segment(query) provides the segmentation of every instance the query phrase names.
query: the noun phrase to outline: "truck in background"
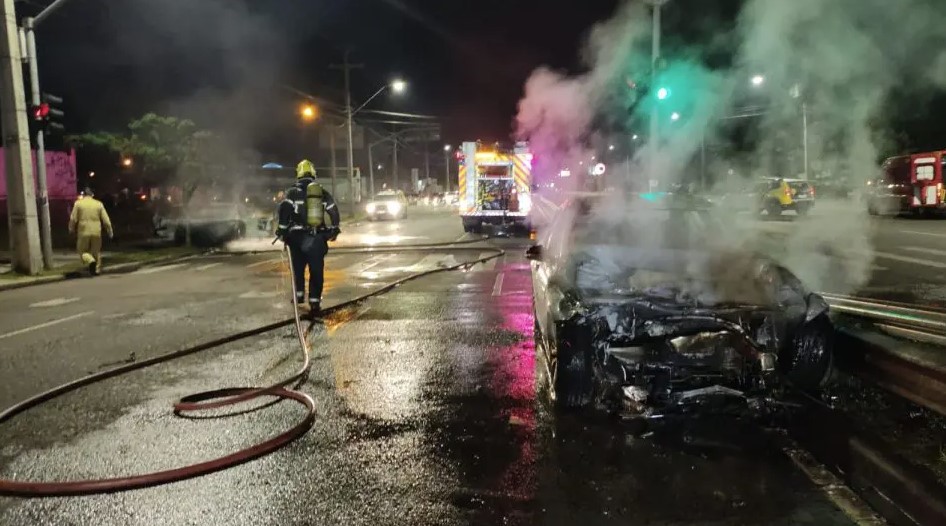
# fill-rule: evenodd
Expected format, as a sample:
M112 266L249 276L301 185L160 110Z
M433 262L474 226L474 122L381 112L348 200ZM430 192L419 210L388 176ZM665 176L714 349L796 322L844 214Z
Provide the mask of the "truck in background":
M488 226L502 227L507 230L516 229L528 230L529 216L532 205L532 156L527 143L520 142L511 150L502 148L497 145L485 145L479 142L463 142L457 154L459 164L458 175L458 197L459 211L465 232L480 233Z
M946 189L944 189L944 167L946 167L946 151L940 150L888 158L883 164L880 176L869 181L866 198L868 211L871 215L908 213L915 214L938 213L946 211Z

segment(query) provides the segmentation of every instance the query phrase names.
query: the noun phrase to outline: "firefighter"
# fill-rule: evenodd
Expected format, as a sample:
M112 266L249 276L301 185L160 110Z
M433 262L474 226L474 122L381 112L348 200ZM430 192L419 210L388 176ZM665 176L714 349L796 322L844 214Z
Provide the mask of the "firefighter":
M109 238L113 238L113 231L110 219L101 201L94 198L94 194L90 188L86 188L83 192L83 197L75 203L71 215L69 225L69 232L77 234L77 251L83 263L88 266L90 274L94 276L100 272L101 266L102 230L103 225Z
M324 259L328 249L328 241L334 241L340 232L339 225L339 212L333 197L316 182L314 165L309 160L302 160L297 166L296 172L297 182L286 191L284 200L278 206L278 221L276 234L288 247L294 274L296 304L305 305L305 268L309 268L309 285L308 308L311 316L316 316L320 311L324 277Z

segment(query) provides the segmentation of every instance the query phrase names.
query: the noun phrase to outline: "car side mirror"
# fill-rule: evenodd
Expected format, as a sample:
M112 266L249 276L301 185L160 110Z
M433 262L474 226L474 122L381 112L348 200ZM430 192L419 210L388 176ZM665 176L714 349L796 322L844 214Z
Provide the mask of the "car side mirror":
M536 244L529 247L526 252L525 256L527 260L538 261L542 261L542 253L543 253L541 245Z

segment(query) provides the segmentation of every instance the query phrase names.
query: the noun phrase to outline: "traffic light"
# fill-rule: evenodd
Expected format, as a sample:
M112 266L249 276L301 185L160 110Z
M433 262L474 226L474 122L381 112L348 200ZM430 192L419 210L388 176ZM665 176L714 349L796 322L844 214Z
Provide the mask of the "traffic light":
M63 98L48 94L42 94L42 103L30 106L30 115L36 129L46 132L50 129L60 132L64 130L62 120L64 116L64 112L55 106L62 105Z
M672 92L666 87L659 87L656 92L657 100L665 100L669 98Z

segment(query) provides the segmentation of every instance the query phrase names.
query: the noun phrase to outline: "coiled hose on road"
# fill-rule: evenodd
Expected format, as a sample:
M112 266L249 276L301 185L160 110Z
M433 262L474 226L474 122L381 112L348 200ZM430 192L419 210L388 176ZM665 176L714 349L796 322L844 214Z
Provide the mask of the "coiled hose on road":
M265 387L231 387L202 392L182 397L173 407L174 414L183 417L195 412L232 406L263 397L275 397L280 400L294 400L306 409L305 417L293 427L262 442L221 457L195 464L146 474L90 480L51 482L0 479L0 495L24 497L72 496L116 492L160 485L196 477L229 468L272 453L305 434L315 424L315 403L310 396L298 390L308 377L311 363L307 337L315 323L304 329L296 300L293 293L293 318L272 323L167 354L86 376L54 388L18 403L0 413L0 425L30 409L86 386L128 373L204 351L291 325L295 326L303 358L300 368L287 378ZM504 255L505 251L492 247L463 247L489 239L485 237L466 241L385 247L369 246L354 246L335 249L334 254L386 252L476 252L480 257L450 266L415 273L385 285L376 290L322 309L323 315L332 313L378 295L386 293L403 284L429 275L466 268ZM287 258L290 266L290 280L294 287L291 258Z

